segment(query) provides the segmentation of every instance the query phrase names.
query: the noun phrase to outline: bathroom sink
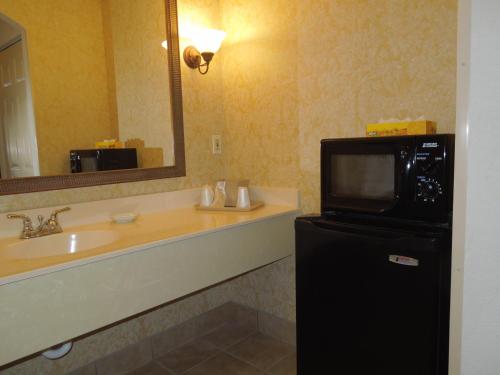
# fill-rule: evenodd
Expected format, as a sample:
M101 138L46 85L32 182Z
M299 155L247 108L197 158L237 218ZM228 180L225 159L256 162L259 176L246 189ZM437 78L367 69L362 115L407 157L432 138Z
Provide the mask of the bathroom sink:
M100 231L86 231L71 233L62 233L50 235L33 239L23 240L7 246L4 255L10 258L25 259L47 257L75 253L93 249L102 246L112 243L118 240L120 236L117 232L105 230Z

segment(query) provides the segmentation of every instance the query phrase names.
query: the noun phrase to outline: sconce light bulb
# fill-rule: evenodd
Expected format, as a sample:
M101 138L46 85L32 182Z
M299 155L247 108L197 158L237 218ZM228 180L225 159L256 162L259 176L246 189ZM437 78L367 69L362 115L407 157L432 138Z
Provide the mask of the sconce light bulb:
M222 31L213 29L208 29L200 30L197 33L193 34L191 38L193 42L193 46L186 47L183 53L183 57L186 64L193 69L197 69L202 74L206 74L208 71L210 62L211 62L215 54L221 46L222 42L226 35L226 33ZM204 66L205 70L201 70Z
M202 30L193 37L193 44L199 51L216 53L220 48L223 41L226 35L224 31L212 29Z

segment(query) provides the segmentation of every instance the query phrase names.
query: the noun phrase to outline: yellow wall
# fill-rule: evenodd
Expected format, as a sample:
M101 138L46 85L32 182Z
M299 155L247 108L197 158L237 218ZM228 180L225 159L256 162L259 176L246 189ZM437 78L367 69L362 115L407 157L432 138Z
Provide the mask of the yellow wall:
M41 175L69 173L69 155L68 144L72 148L90 148L97 140L116 136L116 130L110 120L110 108L109 104L101 8L101 0L0 0L0 12L12 19L25 28L27 35L27 42L35 113Z
M330 0L301 1L275 0L271 2L263 0L221 0L223 27L229 34L223 52L224 101L226 125L224 137L226 166L230 175L249 177L253 184L262 185L299 187L302 192L305 211L319 211L319 147L321 138L363 136L365 124L384 118L424 116L437 121L439 132L453 132L455 119L455 85L457 0L423 0L419 1L377 0L334 1Z

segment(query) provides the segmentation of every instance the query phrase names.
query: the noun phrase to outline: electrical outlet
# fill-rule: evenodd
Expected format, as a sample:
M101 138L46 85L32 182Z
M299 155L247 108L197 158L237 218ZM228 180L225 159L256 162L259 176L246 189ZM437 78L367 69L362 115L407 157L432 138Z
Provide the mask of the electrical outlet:
M219 135L212 135L212 153L215 154L221 154L222 152L222 143L221 136Z

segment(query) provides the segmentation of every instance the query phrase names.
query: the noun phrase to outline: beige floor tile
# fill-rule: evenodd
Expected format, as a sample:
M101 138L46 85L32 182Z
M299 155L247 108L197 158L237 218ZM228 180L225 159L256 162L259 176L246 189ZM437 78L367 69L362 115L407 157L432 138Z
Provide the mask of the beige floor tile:
M258 315L259 319L259 331L265 334L278 339L284 342L296 346L296 323L275 316L266 312L259 311Z
M294 351L294 347L290 345L264 335L260 333L256 333L239 343L227 349L228 352L237 358L249 363L262 370L266 370L276 364L287 356L291 355Z
M234 304L227 303L207 312L196 318L197 328L196 332L199 337L210 332L222 326L228 322L231 321L231 317L235 314L234 312L235 308Z
M156 362L150 362L149 364L145 366L128 373L125 375L172 375L172 373L166 369Z
M197 337L196 330L197 328L195 319L191 319L185 322L155 335L151 339L152 343L153 357L157 358L162 356L174 349L184 344L193 340Z
M227 324L214 331L204 337L205 340L220 348L224 349L233 345L241 341L257 331L253 327L246 324Z
M184 375L263 375L264 373L253 367L225 353L221 353L221 354L202 363L185 373Z
M122 374L144 366L152 360L152 354L150 340L145 340L143 341L112 354L97 361L96 364L97 375L109 375Z
M292 355L287 357L280 361L269 369L268 372L271 375L297 375L296 364L297 359L295 354Z
M198 339L176 349L157 359L164 367L176 373L182 373L205 360L218 354L219 350L209 342L202 339Z
M93 363L88 365L73 371L66 375L95 375L96 373L95 364Z

